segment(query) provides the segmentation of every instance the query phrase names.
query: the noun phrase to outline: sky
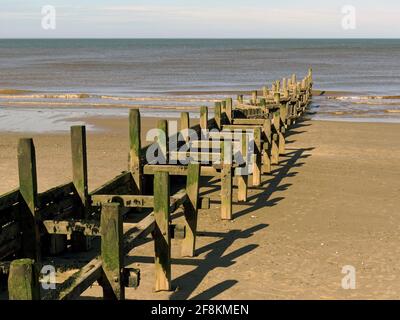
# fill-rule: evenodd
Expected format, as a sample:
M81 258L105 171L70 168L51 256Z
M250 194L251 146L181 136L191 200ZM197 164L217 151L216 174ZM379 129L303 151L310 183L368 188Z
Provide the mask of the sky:
M140 1L114 0L110 1L98 0L0 0L0 38L400 38L400 0L333 0L327 1L319 0L242 0L206 0L198 1L186 0L156 1L152 0ZM55 28L48 28L48 17L42 13L43 6L54 6L55 12ZM43 18L47 27L43 28Z

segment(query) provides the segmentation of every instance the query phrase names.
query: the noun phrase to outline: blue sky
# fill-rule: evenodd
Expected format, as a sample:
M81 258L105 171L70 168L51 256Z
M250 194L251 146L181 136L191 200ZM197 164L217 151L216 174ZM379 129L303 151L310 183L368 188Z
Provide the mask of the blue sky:
M0 0L0 38L61 38L65 37L80 38L96 37L115 38L274 38L342 38L351 37L400 38L400 0L333 0L329 1L315 0L249 0L245 1L231 0L204 0L200 1L182 0L161 1L89 0ZM56 10L56 30L44 30L41 26L41 8L45 5L53 5ZM345 5L352 5L356 10L356 29L346 30L342 28L343 13L341 11Z

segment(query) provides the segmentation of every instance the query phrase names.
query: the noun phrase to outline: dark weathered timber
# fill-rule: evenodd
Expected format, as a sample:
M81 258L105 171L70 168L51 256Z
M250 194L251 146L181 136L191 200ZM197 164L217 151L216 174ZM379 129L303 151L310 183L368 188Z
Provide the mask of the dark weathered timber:
M155 226L153 233L155 252L155 291L171 291L171 241L169 223L170 223L169 208L169 175L165 172L156 172L154 178L154 190L155 204L154 208Z
M221 156L222 163L221 180L221 219L226 220L232 220L232 181L233 177L232 162L232 141L227 140L222 142L221 143L221 147L222 151Z
M188 167L187 179L186 186L186 192L188 196L188 200L184 204L184 208L185 226L186 230L185 233L185 237L182 242L182 248L181 252L182 256L186 256L193 257L195 254L195 249L196 237L198 214L199 187L200 171L200 163L191 163Z
M22 234L22 255L40 262L41 258L40 235L38 222L40 218L37 213L37 204L38 200L37 193L37 183L36 164L35 149L32 138L24 138L19 140L18 150L19 189L23 201L20 210L19 222Z
M123 235L123 223L122 216L120 213L120 205L117 203L111 203L102 205L101 218L101 249L102 269L105 276L101 282L103 289L103 294L105 299L112 299L123 300L125 297L125 291L122 278L122 270L124 266Z
M34 260L26 258L12 261L10 267L8 281L8 294L10 300L39 300L40 298L39 278L38 273Z
M131 109L129 112L129 139L130 143L129 160L129 169L132 175L134 183L135 188L134 192L137 194L141 194L143 190L142 191L143 179L142 174L141 151L141 122L140 113L138 109Z

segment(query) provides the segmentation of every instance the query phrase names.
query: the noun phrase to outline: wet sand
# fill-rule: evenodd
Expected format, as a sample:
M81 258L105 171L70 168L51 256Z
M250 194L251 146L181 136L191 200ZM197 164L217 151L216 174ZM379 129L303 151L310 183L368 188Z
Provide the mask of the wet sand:
M397 279L400 272L400 242L397 235L400 223L399 207L400 155L400 124L304 121L288 135L287 154L269 177L264 175L262 187L249 190L249 203L234 205L234 222L219 221L219 192L215 181L210 181L207 188L202 188L201 193L212 198L212 210L200 210L197 258L179 258L179 241L174 241L172 274L175 291L170 293L153 293L153 247L151 241L131 252L128 262L142 270L142 284L137 290L127 289L129 299L295 299L399 299L400 283ZM126 169L128 149L127 119L113 118L90 119L94 124L108 130L104 132L88 132L89 186L91 190ZM71 167L69 138L68 134L35 134L39 187L42 191L71 179ZM16 154L17 138L25 135L0 133L0 194L17 186L17 169ZM350 264L356 268L356 290L345 290L341 287L342 267ZM98 297L102 291L95 285L83 295L88 298ZM145 118L142 125L143 129L154 127L157 119Z

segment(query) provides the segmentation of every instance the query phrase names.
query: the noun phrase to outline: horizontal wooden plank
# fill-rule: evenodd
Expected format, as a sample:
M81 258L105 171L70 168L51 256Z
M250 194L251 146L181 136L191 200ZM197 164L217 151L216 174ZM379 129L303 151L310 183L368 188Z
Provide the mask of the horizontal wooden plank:
M208 162L215 162L219 163L220 161L221 156L220 152L200 152L190 151L186 152L178 151L173 151L169 152L169 160L172 161L188 161L188 159L191 159L195 161Z
M154 175L154 173L158 171L161 172L167 172L171 175L183 176L187 175L187 171L188 169L187 165L145 165L144 168L144 174L149 175ZM200 173L201 176L209 177L213 177L218 176L221 174L217 171L221 169L221 165L217 164L215 164L211 166L201 166Z
M265 119L233 119L233 125L256 125L263 126L265 122Z
M8 208L11 206L12 206L19 202L19 200L20 194L19 189L16 189L2 195L0 195L0 211Z
M20 232L19 226L17 222L12 222L2 227L0 227L0 245L8 241L15 239L19 236L19 232Z
M70 234L75 231L81 232L87 236L100 236L100 225L99 221L93 220L74 220L43 220L43 224L49 234L63 234L65 235Z
M49 203L56 202L65 198L66 197L71 195L75 193L75 188L72 182L67 183L50 189L42 193L38 193L38 208L42 208L49 204Z
M101 206L102 204L114 202L119 203L124 207L139 208L154 208L154 197L147 195L90 195L92 206Z
M87 264L75 274L68 279L65 284L61 286L62 289L58 295L58 300L71 300L76 299L88 288L96 281L101 277L102 271L102 262L100 258L96 257Z
M2 260L7 257L19 251L21 247L21 244L19 236L18 238L7 242L3 244L0 244L0 260Z

